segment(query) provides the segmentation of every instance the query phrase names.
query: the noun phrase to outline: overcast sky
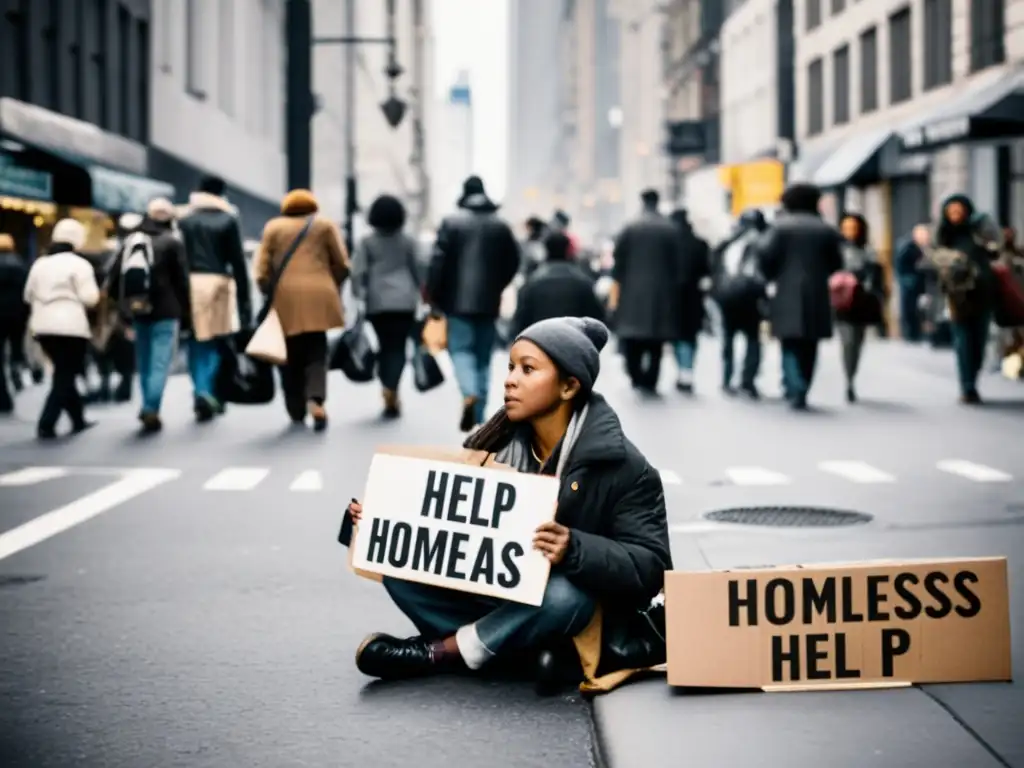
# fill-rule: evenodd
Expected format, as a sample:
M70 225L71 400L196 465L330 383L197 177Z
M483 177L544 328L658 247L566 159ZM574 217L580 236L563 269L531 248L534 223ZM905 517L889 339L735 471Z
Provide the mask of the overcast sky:
M433 0L436 61L435 73L438 97L442 98L460 69L469 70L473 92L474 106L476 172L482 176L491 194L500 199L504 194L506 183L507 103L507 0Z

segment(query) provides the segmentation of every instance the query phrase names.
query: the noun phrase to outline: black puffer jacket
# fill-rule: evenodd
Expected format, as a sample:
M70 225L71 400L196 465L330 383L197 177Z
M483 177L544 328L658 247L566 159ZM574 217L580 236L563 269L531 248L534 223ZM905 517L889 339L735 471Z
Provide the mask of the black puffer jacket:
M0 251L0 324L7 328L18 328L26 322L29 312L23 298L28 269L18 254L10 251Z
M460 212L444 220L439 228L429 269L426 288L428 299L434 308L446 314L498 318L502 293L518 272L520 260L519 245L510 227L496 214L498 207L482 192L465 198Z
M600 601L610 614L645 608L663 587L665 571L672 568L663 484L657 471L625 436L619 418L602 396L595 394L591 396L589 412L561 477L556 520L572 530L569 549L564 559L554 570L563 574L575 585ZM479 444L471 438L466 444L469 448L497 452L506 446L501 444Z
M172 231L170 223L158 222L146 217L136 230L152 238L154 262L150 271L152 312L144 318L138 318L144 321L179 320L182 328L189 328L191 324L189 269L184 247L178 236ZM116 257L107 280L106 293L116 302L120 299L122 251Z
M595 293L594 283L575 262L555 261L541 265L519 290L515 315L510 331L510 337L514 338L528 326L545 319L564 316L589 317L604 321L604 308Z

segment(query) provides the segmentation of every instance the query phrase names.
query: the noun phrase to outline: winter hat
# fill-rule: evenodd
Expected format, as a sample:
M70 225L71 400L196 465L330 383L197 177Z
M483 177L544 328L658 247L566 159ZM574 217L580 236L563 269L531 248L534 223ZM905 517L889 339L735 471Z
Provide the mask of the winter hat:
M130 232L139 226L142 221L142 216L140 214L133 212L126 212L118 219L118 228L124 232Z
M307 216L317 212L319 208L317 199L311 191L306 189L296 189L287 193L283 199L281 205L281 211L284 216Z
M175 216L175 207L171 201L166 198L158 197L149 202L147 209L147 216L153 221L166 223L172 221Z
M198 191L220 197L224 196L226 189L226 183L220 177L212 176L204 176L200 181Z
M592 318L558 317L540 321L527 327L517 338L527 340L535 344L549 356L563 372L579 381L582 393L587 394L592 391L600 370L600 353L608 341L609 329L601 322Z
M73 251L79 251L84 245L86 241L87 235L85 228L79 221L70 218L66 218L57 222L53 229L51 240L54 244L58 243L70 245Z

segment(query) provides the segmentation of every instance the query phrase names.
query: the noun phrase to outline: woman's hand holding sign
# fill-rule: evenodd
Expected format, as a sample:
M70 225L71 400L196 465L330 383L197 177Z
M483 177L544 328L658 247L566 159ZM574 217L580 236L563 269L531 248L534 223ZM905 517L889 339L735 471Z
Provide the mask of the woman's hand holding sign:
M351 517L354 524L358 524L361 518L362 510L361 503L355 499L352 499L348 507L348 512Z
M542 553L553 566L559 564L564 558L569 546L572 531L567 527L551 520L540 525L536 530L533 542L534 548Z

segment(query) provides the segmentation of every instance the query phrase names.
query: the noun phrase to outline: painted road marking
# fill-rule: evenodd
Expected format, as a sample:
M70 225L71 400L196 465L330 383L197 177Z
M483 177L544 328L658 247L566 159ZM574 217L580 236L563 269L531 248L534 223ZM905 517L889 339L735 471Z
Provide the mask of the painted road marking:
M895 477L869 464L859 461L836 460L822 462L817 466L822 471L839 476L852 482L866 484L890 483L895 481Z
M667 470L659 469L658 472L662 480L663 484L671 484L675 485L682 484L682 479L677 473L671 470Z
M299 492L314 492L323 490L323 484L320 472L315 470L307 470L298 475L291 485L289 490Z
M168 469L133 469L127 471L123 478L101 489L42 515L20 526L0 535L0 560L30 547L84 522L180 476L180 471Z
M939 461L936 466L941 471L963 477L976 482L1008 482L1012 480L1012 476L1006 473L996 469L964 460L954 459Z
M212 477L203 486L203 490L226 491L245 491L252 490L269 474L270 470L265 468L239 467L231 467L223 470Z
M728 479L735 485L752 486L785 485L790 483L790 479L785 475L765 468L753 466L729 467L724 471Z
M65 476L69 473L67 469L59 467L26 467L0 476L0 486L29 486Z

